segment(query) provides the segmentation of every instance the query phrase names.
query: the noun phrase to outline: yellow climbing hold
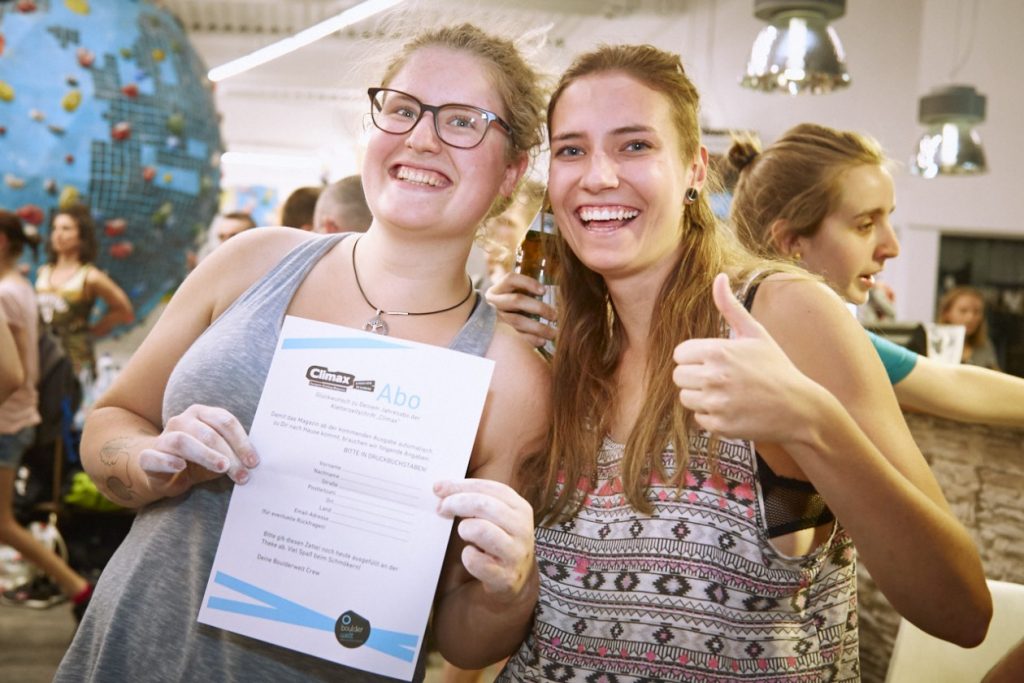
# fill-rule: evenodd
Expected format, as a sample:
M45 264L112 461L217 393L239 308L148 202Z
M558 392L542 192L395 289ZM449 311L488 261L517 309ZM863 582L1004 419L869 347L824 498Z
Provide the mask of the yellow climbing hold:
M58 198L58 204L59 208L63 209L76 204L79 203L80 193L76 187L72 185L67 185L62 188Z
M4 81L0 81L0 100L7 102L13 101L15 96L14 88L8 83Z
M73 112L80 106L82 99L82 92L76 89L68 92L62 99L61 103L64 110L68 112Z
M152 57L154 61L158 62L162 62L165 58L165 53L161 48L156 48L152 50Z
M88 0L65 0L65 6L71 11L82 15L86 15L90 13L90 6Z

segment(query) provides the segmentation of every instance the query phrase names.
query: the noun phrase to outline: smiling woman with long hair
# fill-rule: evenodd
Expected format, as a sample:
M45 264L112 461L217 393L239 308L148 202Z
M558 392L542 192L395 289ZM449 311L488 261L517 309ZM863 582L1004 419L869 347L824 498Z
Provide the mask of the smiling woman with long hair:
M541 580L539 604L529 636L501 675L502 681L794 680L855 680L859 677L855 576L859 556L895 607L927 631L966 646L982 641L992 605L974 544L953 516L902 418L878 357L834 291L791 264L753 258L716 222L707 200L707 156L697 124L698 95L677 56L649 46L608 46L580 56L563 75L548 106L551 159L548 194L560 235L558 338L553 362L554 412L548 457L530 461L540 497L536 549ZM547 309L532 299L522 310L543 314ZM498 287L492 300L517 297Z

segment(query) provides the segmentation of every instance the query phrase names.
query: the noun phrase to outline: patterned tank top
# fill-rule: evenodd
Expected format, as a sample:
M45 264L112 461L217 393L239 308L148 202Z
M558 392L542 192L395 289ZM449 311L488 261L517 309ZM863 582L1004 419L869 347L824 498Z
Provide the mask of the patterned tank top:
M654 478L646 491L654 513L640 514L625 499L619 470L625 447L606 438L599 454L596 486L583 491L583 507L567 522L537 528L536 552L540 575L540 596L531 633L500 675L499 681L535 681L633 683L653 681L859 681L855 549L844 529L835 523L828 539L808 556L784 556L769 543L756 457L749 441L721 441L718 468L712 471L707 456L708 434L701 432L692 437L690 458L682 489ZM671 478L674 456L670 450L661 456Z

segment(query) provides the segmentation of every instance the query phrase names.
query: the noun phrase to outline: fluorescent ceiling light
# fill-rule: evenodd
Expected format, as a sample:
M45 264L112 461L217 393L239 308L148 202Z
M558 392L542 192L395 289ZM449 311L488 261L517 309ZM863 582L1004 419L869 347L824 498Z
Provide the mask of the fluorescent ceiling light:
M301 31L292 36L266 46L247 55L211 69L208 73L209 80L215 82L226 79L278 58L312 43L355 23L395 6L404 0L367 0L330 18Z

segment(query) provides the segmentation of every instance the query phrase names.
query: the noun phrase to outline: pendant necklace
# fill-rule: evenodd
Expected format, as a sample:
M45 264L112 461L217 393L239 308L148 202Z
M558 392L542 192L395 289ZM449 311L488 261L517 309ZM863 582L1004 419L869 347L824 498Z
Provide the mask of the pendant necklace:
M474 292L472 282L469 278L469 288L467 294L458 302L450 306L440 309L422 312L394 311L388 311L374 305L366 295L361 284L356 265L356 250L361 236L353 243L352 259L353 273L358 290L364 301L368 306L376 311L375 315L365 323L363 329L372 333L388 336L389 328L382 316L386 315L399 316L418 316L438 314L453 310L466 302Z

